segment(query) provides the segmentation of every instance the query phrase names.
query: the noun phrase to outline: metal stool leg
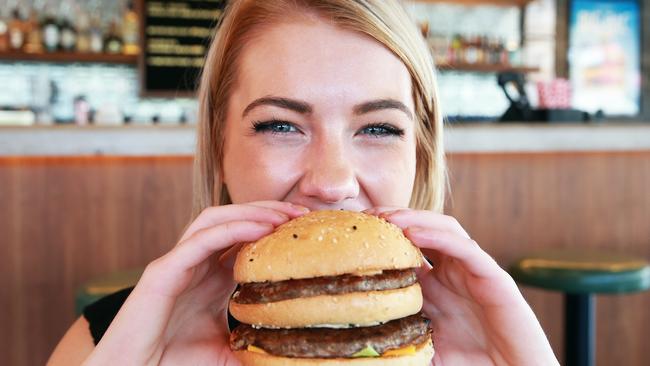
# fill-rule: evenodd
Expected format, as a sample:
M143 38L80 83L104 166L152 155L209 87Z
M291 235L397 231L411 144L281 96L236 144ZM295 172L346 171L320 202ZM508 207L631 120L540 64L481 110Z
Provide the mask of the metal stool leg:
M565 294L565 344L566 366L595 366L595 299L593 294Z

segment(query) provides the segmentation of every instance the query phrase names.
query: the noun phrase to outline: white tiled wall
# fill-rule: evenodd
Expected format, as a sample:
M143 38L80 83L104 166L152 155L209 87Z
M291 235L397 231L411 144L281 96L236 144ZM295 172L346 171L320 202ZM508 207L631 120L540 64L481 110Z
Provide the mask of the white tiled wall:
M0 106L37 106L46 104L50 82L55 83L59 92L51 111L53 117L57 119L73 119L73 98L84 94L95 109L103 108L106 116L115 115L115 111L130 116L137 122L149 122L154 115L159 115L161 122L176 123L184 112L192 121L196 111L196 100L184 100L141 99L138 95L139 84L136 66L99 65L87 64L69 65L38 63L14 63L0 62ZM482 34L506 38L513 42L519 42L519 9L515 7L479 6L469 6L442 4L427 4L407 1L404 6L416 21L428 21L432 33L452 35L458 33L468 35ZM439 86L444 114L450 116L482 116L486 118L497 118L508 106L508 102L496 83L496 76L492 74L472 73L452 71L441 71L439 75ZM541 67L541 72L530 76L531 80L550 79L554 74L555 20L555 0L536 0L528 5L525 12L526 20L525 48L522 54L523 63ZM46 0L19 1L15 0L0 0L0 12L7 16L7 11L17 5L27 8L33 4L40 6L62 3L70 6L83 5L97 8L106 7L103 11L116 12L120 9L116 2L93 0L66 0L61 2Z
M139 84L136 66L92 64L58 64L31 62L23 62L7 63L0 63L0 106L9 107L44 109L51 103L49 111L51 118L39 117L40 122L46 123L50 120L73 120L74 116L73 102L76 96L84 96L97 112L97 121L104 123L121 123L123 115L130 117L134 123L150 123L154 116L158 116L161 123L178 123L183 112L190 122L195 121L196 101L189 99L156 99L139 97ZM53 88L57 90L53 95Z

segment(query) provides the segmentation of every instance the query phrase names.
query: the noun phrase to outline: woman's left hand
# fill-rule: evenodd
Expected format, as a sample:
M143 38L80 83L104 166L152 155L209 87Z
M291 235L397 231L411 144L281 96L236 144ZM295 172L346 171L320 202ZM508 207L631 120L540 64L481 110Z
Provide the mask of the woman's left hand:
M380 207L364 211L382 217L403 229L405 234L434 265L425 262L418 272L418 277L423 290L424 303L423 311L432 321L435 354L432 365L558 365L557 360L537 319L518 289L514 281L466 232L455 218L429 211Z

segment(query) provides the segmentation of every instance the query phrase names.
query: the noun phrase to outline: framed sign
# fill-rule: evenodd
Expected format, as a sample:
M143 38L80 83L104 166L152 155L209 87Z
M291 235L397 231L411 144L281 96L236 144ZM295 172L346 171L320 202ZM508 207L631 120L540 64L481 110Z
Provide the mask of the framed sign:
M572 107L593 113L600 110L606 115L615 116L634 116L640 114L641 94L641 44L640 13L638 0L572 0L570 4L569 25L569 48L568 52L569 72L572 89Z
M226 0L159 0L155 1L141 0L142 48L140 60L141 95L146 96L172 97L177 96L193 96L196 88L199 75L212 37L225 6Z

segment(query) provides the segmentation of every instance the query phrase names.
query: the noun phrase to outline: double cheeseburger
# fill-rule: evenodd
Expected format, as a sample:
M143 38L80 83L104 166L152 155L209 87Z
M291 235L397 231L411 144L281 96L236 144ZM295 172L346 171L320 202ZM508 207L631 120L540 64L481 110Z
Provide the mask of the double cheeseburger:
M246 244L238 254L234 267L234 279L241 285L231 299L229 307L231 314L242 323L231 332L230 346L243 365L429 365L433 356L433 349L429 321L420 314L423 300L415 269L422 264L421 253L403 234L398 227L374 216L348 211L315 211L283 224L272 233L256 242Z

